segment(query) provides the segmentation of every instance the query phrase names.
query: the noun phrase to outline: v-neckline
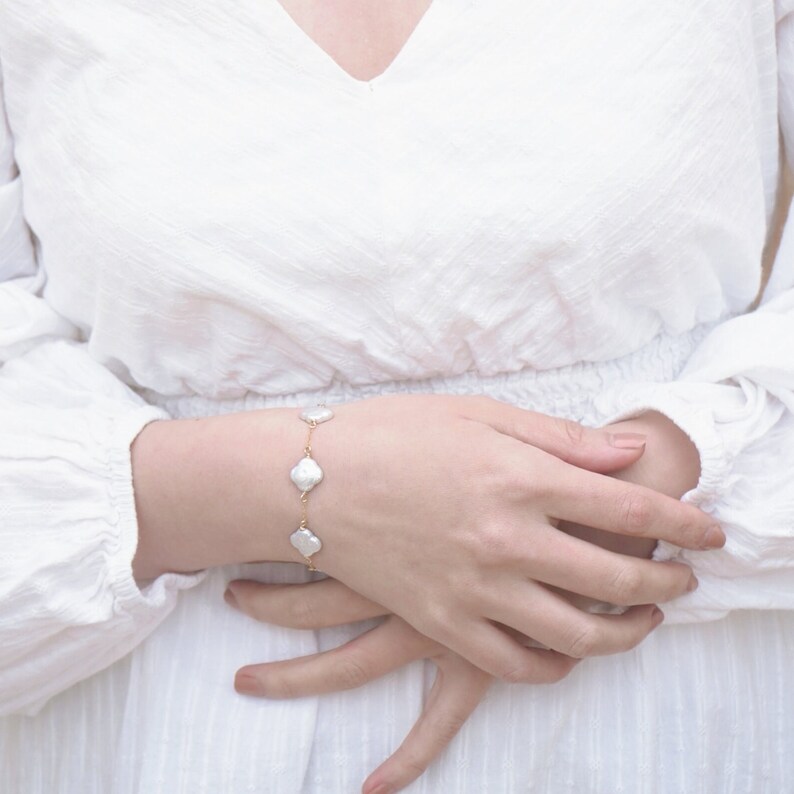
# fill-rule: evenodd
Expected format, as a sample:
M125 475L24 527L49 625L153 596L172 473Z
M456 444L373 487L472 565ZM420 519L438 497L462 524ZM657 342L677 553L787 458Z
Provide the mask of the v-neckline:
M419 50L430 29L434 24L444 0L433 0L418 20L416 24L394 57L380 73L369 79L356 78L349 72L299 25L283 5L277 0L268 0L268 4L273 6L273 12L284 30L284 36L292 40L295 47L307 52L307 56L311 57L332 74L351 85L359 87L372 87L391 78L410 57L415 51Z

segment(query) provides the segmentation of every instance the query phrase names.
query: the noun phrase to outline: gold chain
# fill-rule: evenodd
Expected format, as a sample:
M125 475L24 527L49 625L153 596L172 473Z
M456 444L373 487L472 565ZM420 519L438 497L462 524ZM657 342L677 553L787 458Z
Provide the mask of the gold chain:
M307 513L308 497L308 491L303 491L300 496L301 506L301 520L299 526L305 529L308 525ZM311 459L312 457L311 453L312 451L311 442L312 432L317 425L316 421L312 420L307 424L309 425L306 443L304 447L304 453L305 457Z
M303 491L300 496L301 508L301 518L299 527L304 529L308 527L308 491ZM304 454L306 458L312 459L312 454L311 440L313 431L317 425L316 420L312 420L308 423L308 430L306 442L304 448ZM313 561L309 558L308 561L308 569L311 571L316 571Z

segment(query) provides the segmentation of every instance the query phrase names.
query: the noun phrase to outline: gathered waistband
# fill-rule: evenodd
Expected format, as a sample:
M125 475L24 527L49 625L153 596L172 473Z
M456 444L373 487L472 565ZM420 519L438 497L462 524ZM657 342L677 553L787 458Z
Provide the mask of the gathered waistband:
M140 392L146 401L162 408L174 418L191 418L264 408L312 405L319 403L338 404L386 394L418 393L484 394L521 407L594 425L600 420L592 401L601 393L622 383L639 382L665 382L676 378L699 343L711 329L724 320L700 324L681 334L660 333L644 346L626 356L599 362L578 362L568 366L546 370L525 369L486 377L472 371L458 375L357 385L344 382L332 382L327 388L281 395L266 395L250 392L239 398L220 400L197 396L164 396L146 389Z

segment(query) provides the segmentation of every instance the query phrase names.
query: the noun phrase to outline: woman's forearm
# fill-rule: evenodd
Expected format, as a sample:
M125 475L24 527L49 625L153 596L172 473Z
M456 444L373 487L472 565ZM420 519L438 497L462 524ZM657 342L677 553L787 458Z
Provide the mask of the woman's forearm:
M186 572L218 565L266 560L299 561L288 537L300 518L298 494L288 475L290 466L300 457L306 431L292 409L269 409L208 418L161 421L147 425L132 446L132 464L139 532L138 548L132 566L137 580L151 579L167 571Z

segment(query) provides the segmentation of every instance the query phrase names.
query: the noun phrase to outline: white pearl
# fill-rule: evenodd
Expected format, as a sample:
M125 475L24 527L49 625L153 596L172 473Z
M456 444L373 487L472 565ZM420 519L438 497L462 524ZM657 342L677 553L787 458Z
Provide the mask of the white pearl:
M309 491L323 479L323 471L317 462L312 458L304 457L291 469L290 474L291 479L301 492L305 492Z
M318 406L313 408L307 408L301 411L300 418L307 423L313 421L317 424L323 423L333 418L334 414L329 408L322 406Z
M308 558L322 549L322 541L307 527L298 529L290 535L290 541L294 548L304 557Z

